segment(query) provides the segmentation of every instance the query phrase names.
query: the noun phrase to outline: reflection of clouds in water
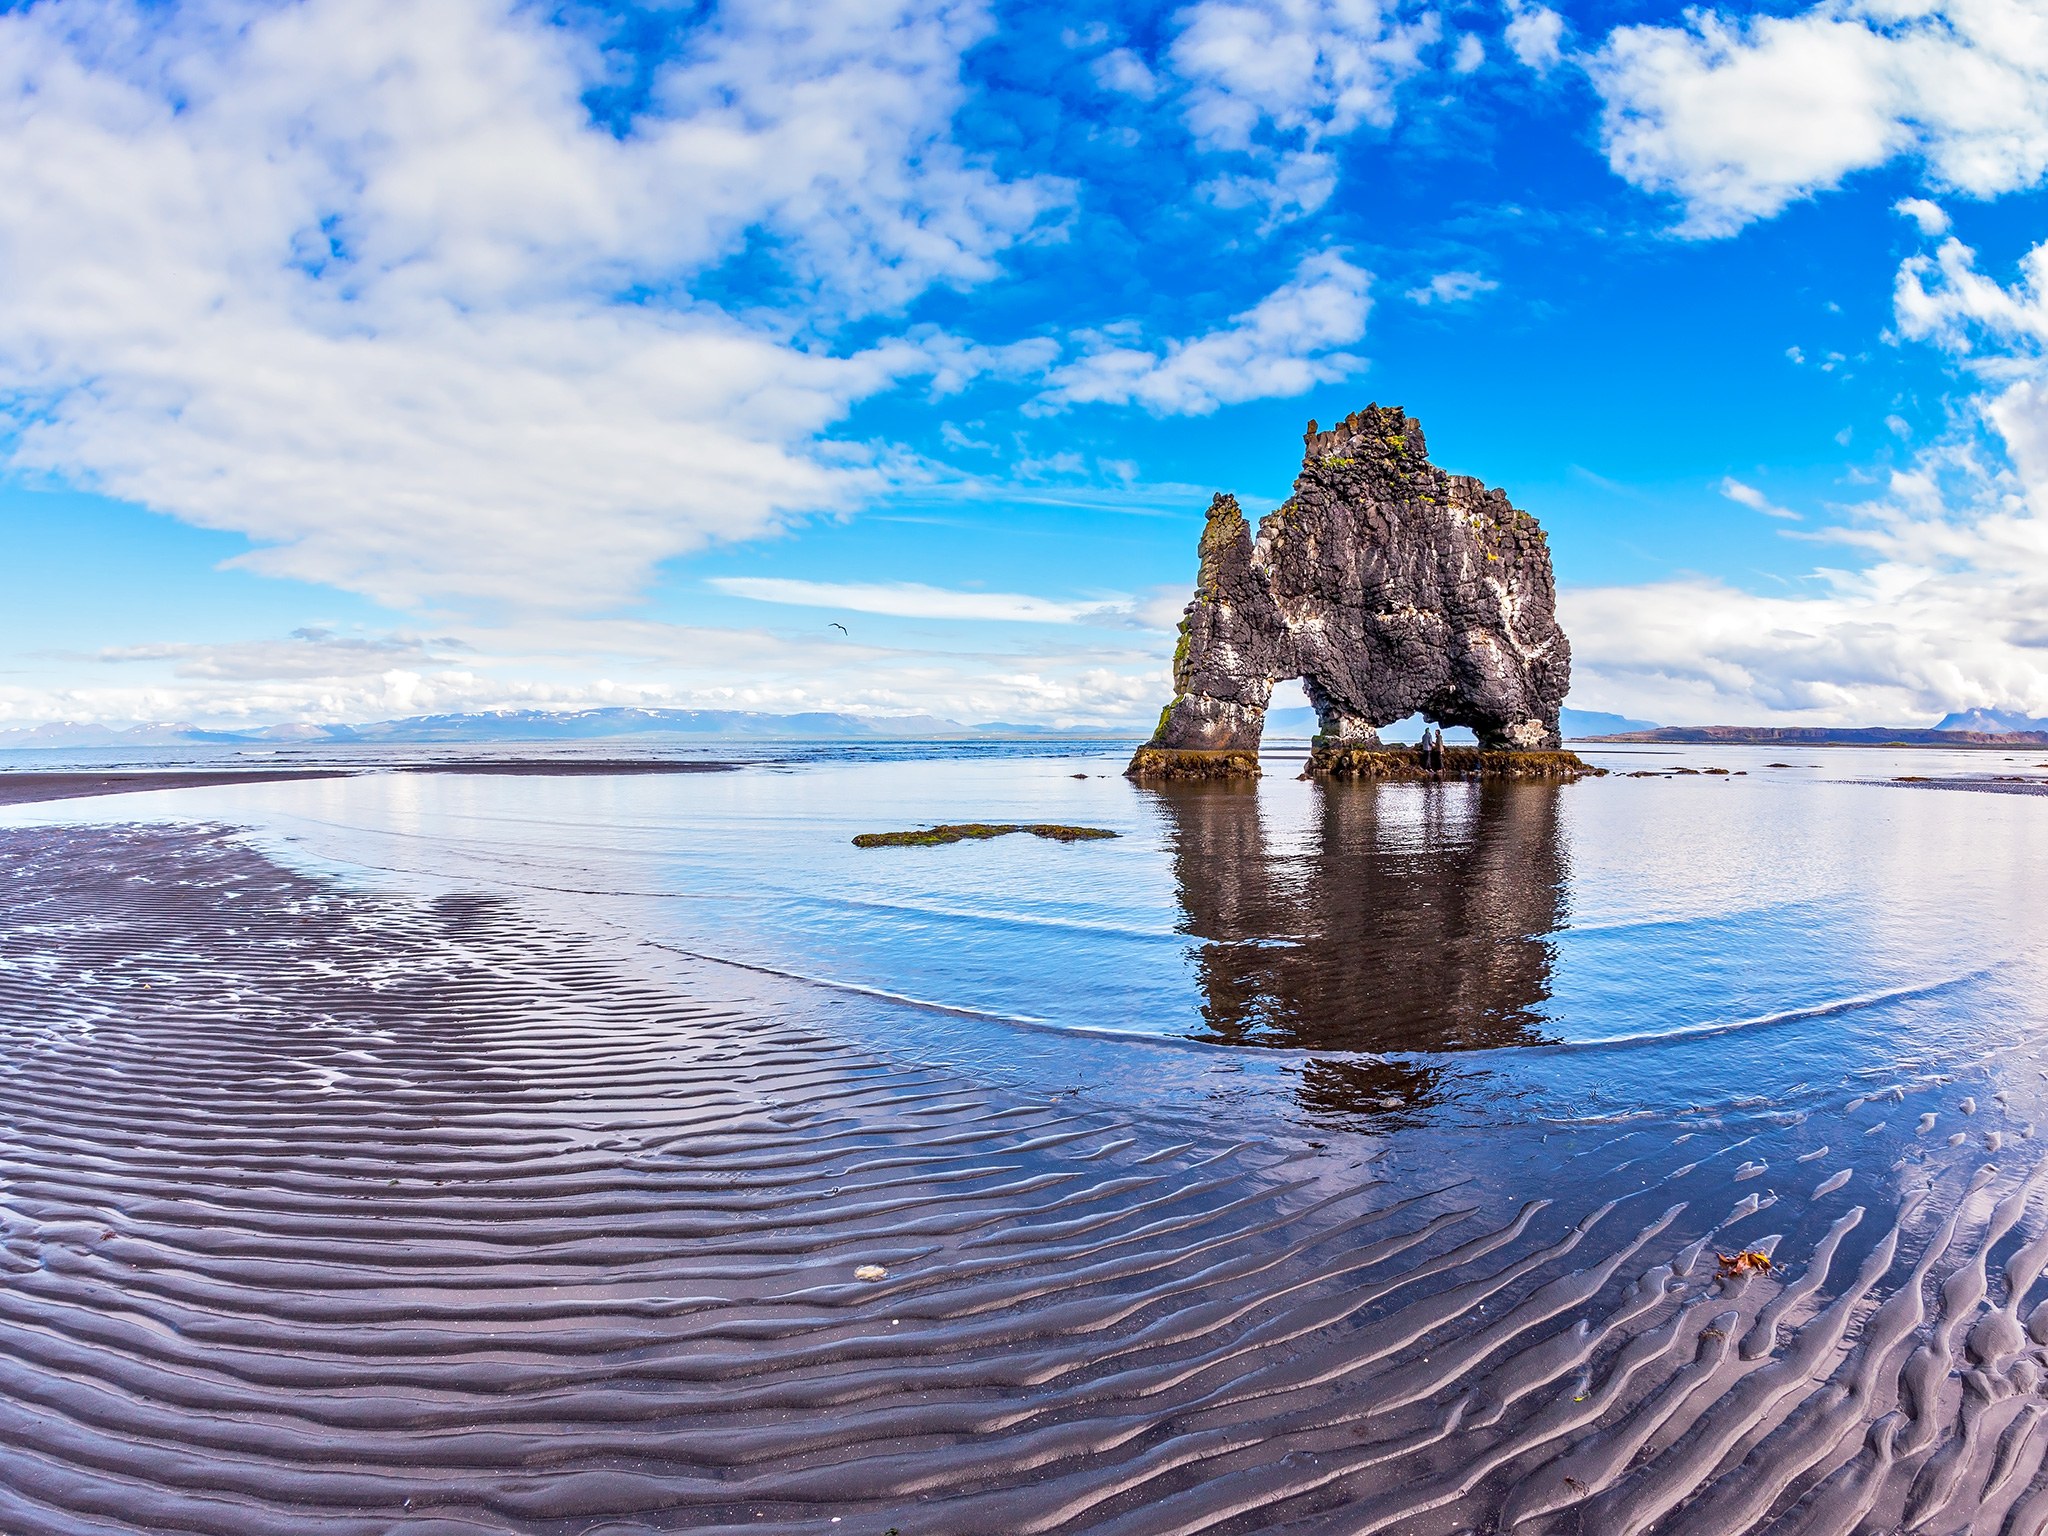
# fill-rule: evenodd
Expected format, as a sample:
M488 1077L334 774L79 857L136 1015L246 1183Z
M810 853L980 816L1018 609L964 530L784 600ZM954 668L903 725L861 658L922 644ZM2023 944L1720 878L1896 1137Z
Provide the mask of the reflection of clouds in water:
M1558 787L1549 785L1397 786L1319 785L1314 813L1297 835L1269 832L1255 789L1226 785L1179 786L1154 792L1171 830L1173 865L1185 931L1199 941L1195 962L1207 1035L1228 1043L1352 1051L1457 1051L1543 1043L1555 953L1549 937L1565 924L1565 859L1560 838ZM1383 1112L1436 1100L1448 1074L1443 1067L1320 1060L1303 1076L1304 1099L1323 1112Z

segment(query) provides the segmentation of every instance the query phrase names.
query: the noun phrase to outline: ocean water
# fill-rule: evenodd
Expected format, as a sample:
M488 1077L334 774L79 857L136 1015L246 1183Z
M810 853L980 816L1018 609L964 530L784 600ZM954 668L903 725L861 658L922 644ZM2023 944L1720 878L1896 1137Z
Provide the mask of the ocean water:
M1134 1083L1231 1069L1312 1120L1387 1125L1434 1114L1587 1120L1764 1097L1780 1103L1859 1071L1979 1072L2018 1052L2032 1085L2048 943L2048 797L1905 786L1899 777L2048 776L2030 759L1963 752L1665 748L1594 753L1614 775L1573 785L1349 785L1298 780L1298 754L1274 752L1258 786L1139 787L1121 777L1125 746L976 744L971 747L752 745L733 772L545 777L404 773L132 795L0 811L11 823L180 819L236 825L285 860L408 892L495 892L655 961L768 988L913 1053ZM1057 821L1114 829L1117 839L1063 845L1026 836L932 848L854 848L855 834L964 820ZM1723 772L1629 778L1682 766Z

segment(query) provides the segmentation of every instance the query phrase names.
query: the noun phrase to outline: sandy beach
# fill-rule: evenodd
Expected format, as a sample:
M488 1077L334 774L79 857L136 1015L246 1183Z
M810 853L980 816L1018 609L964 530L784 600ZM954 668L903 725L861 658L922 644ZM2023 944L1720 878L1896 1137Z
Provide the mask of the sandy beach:
M1396 1155L1385 1138L1257 1136L984 1085L657 985L496 899L375 896L281 869L215 828L11 829L0 962L0 1526L13 1533L336 1531L1257 1532L2040 1530L2048 1526L2038 1288L2047 1175L2030 1134L1956 1086L1905 1081L1660 1128L1590 1125L1504 1150L1448 1139Z

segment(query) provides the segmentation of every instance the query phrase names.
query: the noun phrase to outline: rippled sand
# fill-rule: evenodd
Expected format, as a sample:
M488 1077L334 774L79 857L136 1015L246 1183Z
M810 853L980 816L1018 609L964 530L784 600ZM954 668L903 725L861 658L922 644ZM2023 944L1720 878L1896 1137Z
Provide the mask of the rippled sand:
M372 897L285 872L215 831L164 828L0 832L0 1531L741 1531L873 1533L1301 1531L2036 1532L2048 1527L2040 1274L2047 1179L2028 1127L1938 1075L1648 1128L1593 1125L1415 1144L1332 1132L1314 1141L987 1087L674 993L493 900ZM1718 1253L1767 1251L1770 1274L1722 1274Z

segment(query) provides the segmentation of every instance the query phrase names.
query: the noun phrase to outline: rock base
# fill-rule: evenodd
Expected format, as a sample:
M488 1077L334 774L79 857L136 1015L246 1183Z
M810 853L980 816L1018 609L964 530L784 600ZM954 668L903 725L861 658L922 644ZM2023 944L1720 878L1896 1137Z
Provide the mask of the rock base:
M1208 781L1256 779L1261 773L1257 751L1249 749L1228 749L1214 750L1170 748L1148 745L1138 748L1126 770L1126 777L1150 781Z
M1444 747L1440 772L1425 768L1420 748L1383 746L1365 747L1316 743L1303 776L1382 781L1489 780L1567 781L1608 772L1585 762L1573 752L1560 750L1496 750L1473 747Z

